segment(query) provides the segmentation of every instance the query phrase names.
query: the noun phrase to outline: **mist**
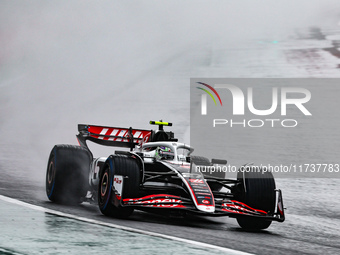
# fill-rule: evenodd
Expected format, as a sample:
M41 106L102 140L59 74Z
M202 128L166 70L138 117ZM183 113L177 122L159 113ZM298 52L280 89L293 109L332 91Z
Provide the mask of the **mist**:
M317 26L336 26L339 20L340 1L262 1L98 1L0 1L0 129L1 133L0 148L0 166L9 175L20 175L24 179L37 180L42 186L49 152L56 143L76 144L77 123L143 128L149 128L148 120L161 120L174 122L173 130L179 139L189 142L189 77L242 77L255 75L243 65L248 61L248 55L233 54L245 47L252 48L255 40L282 41L295 35L294 31ZM230 50L227 61L228 65L222 64L216 67L213 60L222 48ZM266 71L259 76L266 77L266 73L272 67L267 67ZM281 77L290 77L282 72Z

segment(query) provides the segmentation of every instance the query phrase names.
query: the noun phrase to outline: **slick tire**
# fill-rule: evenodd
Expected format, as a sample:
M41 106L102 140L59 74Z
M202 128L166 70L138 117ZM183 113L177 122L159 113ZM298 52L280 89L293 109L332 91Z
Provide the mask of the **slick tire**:
M136 160L130 157L123 155L111 155L106 161L100 171L99 175L98 198L98 202L99 208L102 213L107 216L118 218L127 218L132 214L134 209L130 207L123 207L114 203L114 196L117 196L114 193L115 187L114 176L117 175L123 176L123 186L122 195L121 199L126 198L133 198L137 197L139 193L140 177L140 169L138 164Z
M236 200L244 203L255 209L259 209L271 213L273 213L275 209L276 196L275 189L275 181L273 176L271 172L264 172L261 168L256 172L238 172L237 178L240 182L239 191L237 195ZM237 221L240 227L251 230L260 230L268 228L271 224L272 221L257 218L245 217L238 217Z
M200 156L191 156L191 162L193 163L197 166L203 166L201 171L204 177L207 178L211 177L224 179L225 177L225 173L223 172L212 172L206 168L207 169L203 168L207 166L212 166L212 164L208 158ZM210 189L213 191L220 191L222 187L220 184L213 182L209 182Z
M77 204L81 203L83 198L85 197L89 187L88 181L90 168L90 164L92 160L92 155L88 149L79 146L69 145L55 145L50 154L47 167L46 176L46 192L48 199L54 202L64 204Z
M195 164L196 165L207 166L211 166L211 163L208 158L200 156L191 156L191 162Z

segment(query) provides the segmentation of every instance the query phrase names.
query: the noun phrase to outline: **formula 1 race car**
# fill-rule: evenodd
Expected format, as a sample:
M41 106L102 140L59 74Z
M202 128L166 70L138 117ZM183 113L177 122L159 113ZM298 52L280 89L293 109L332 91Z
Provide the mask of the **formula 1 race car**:
M199 169L222 166L226 166L227 161L218 159L210 160L204 157L190 155L195 150L187 144L179 143L172 132L164 131L164 126L172 126L172 123L152 121L149 123L158 125L159 129L155 131L138 129L100 126L79 124L77 138L80 146L70 145L55 145L50 154L48 162L46 177L46 192L49 200L59 203L73 203L90 202L98 203L99 209L104 215L121 218L125 218L131 215L134 209L159 213L173 213L182 215L191 214L196 214L208 216L227 216L236 218L241 228L258 230L268 228L272 221L283 222L285 218L281 190L276 189L272 173L247 165L240 168L235 179L225 179L225 172L207 173ZM130 150L120 150L107 157L94 158L86 143L88 140L101 145L130 148Z

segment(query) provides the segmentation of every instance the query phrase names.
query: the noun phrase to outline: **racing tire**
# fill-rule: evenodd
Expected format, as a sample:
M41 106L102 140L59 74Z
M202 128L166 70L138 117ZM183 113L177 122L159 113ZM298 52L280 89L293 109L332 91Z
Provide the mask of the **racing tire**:
M205 157L199 156L191 156L191 162L197 165L207 166L211 166L212 165L209 159Z
M92 160L92 155L88 149L79 146L71 145L55 145L50 154L47 167L46 176L46 192L48 199L54 202L64 204L80 204L86 195L89 188L88 182L89 178L90 165Z
M212 164L208 158L200 156L191 156L191 162L195 164L195 165L204 166L212 166ZM203 176L206 178L207 178L211 177L224 179L225 177L225 173L223 172L215 172L211 173L210 171L208 172L202 172ZM222 188L223 187L219 184L214 182L209 182L209 186L212 191L217 192L221 190ZM205 169L203 169L206 171L209 171Z
M99 208L102 213L107 216L118 218L127 218L133 213L134 209L130 207L124 207L119 204L114 203L114 196L117 196L114 192L115 188L114 176L119 175L123 176L123 187L121 196L121 199L126 198L133 198L137 197L139 193L140 179L140 168L137 161L130 157L123 155L111 155L100 170L99 176L98 195L98 202Z
M276 196L275 187L275 181L273 176L271 172L263 172L263 169L256 168L259 171L249 172L237 172L237 178L240 182L239 191L235 199L246 204L255 209L259 209L269 213L273 213L275 209ZM251 230L260 230L268 228L271 224L272 220L268 220L250 217L238 217L237 220L238 223L241 228Z

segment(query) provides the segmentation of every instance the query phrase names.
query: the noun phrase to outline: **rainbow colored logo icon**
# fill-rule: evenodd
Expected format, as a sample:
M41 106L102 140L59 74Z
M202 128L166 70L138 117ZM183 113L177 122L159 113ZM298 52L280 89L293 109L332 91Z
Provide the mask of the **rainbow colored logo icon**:
M207 87L208 88L216 95L222 107L222 102L220 97L216 90L211 86L207 84L201 82L197 82L197 83ZM214 96L213 95L210 91L204 88L198 87L197 88L201 90L202 90L208 94L213 100L215 104L216 106L217 104L217 103Z

